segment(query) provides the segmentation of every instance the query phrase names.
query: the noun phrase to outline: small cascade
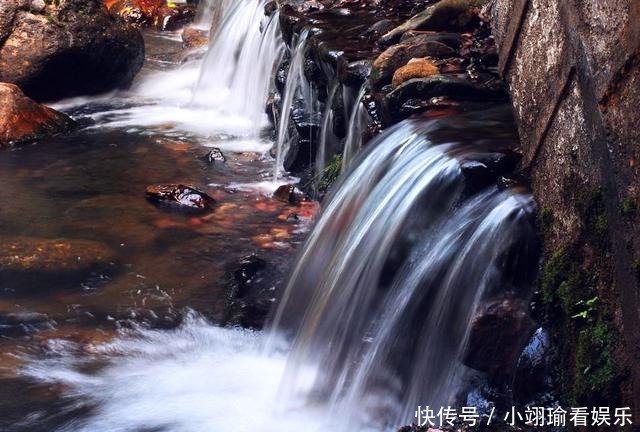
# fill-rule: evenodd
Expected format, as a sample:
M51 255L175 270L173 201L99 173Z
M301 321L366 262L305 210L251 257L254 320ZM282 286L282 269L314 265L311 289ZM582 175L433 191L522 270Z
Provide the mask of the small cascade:
M317 196L319 191L323 173L325 167L327 162L327 150L329 150L329 141L332 134L332 127L334 118L333 109L333 104L339 88L339 83L335 82L331 87L329 91L323 114L318 146L315 163L315 171L314 190Z
M281 116L279 120L276 147L276 162L274 170L274 181L277 181L280 173L285 170L283 166L290 147L290 142L289 125L291 118L293 106L296 100L300 100L306 105L312 104L314 100L311 87L304 74L304 67L305 55L309 30L305 29L300 33L292 53L288 70L286 84L282 100L281 109ZM309 106L302 107L306 113L311 112Z
M369 120L369 115L363 102L367 89L367 84L365 83L360 89L355 101L353 108L349 117L348 129L343 151L342 164L342 171L344 172L348 169L356 155L362 146L362 135L363 131L366 127Z
M267 0L239 0L232 5L218 4L229 8L222 13L220 25L211 37L211 45L204 60L193 96L193 105L198 106L214 106L220 109L223 114L233 115L245 118L249 121L249 130L256 134L268 123L264 108L269 92L273 70L282 53L282 46L277 12L270 17L265 17L264 12Z
M534 272L523 263L535 263L535 236L532 221L533 204L531 196L493 187L470 195L460 161L466 156L481 157L483 151L455 142L435 145L430 137L437 132L435 123L405 121L373 140L364 154L357 158L350 172L327 199L324 210L301 253L273 319L272 335L288 335L294 341L281 391L283 405L300 403L300 398L326 402L341 417L358 424L367 424L379 430L412 422L417 405L445 406L458 404L472 373L462 362L474 319L485 299L526 292Z

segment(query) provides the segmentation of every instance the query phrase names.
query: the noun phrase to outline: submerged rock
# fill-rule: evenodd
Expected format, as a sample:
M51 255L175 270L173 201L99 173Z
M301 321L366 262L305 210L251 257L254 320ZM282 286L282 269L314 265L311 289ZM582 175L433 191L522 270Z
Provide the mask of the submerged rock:
M87 270L97 265L108 264L114 260L115 254L108 246L96 241L72 239L48 239L24 237L5 238L0 241L0 273L9 272L35 272L44 273L73 272Z
M209 42L209 32L200 29L192 28L184 28L182 35L183 45L187 48L196 48L200 47L207 46Z
M53 100L80 95L102 93L116 88L128 86L142 66L144 59L144 42L139 31L110 16L100 0L69 0L62 2L48 2L43 12L36 12L19 0L3 1L0 23L0 80L16 84L29 96L39 101Z
M164 184L149 186L146 190L146 195L147 199L156 204L165 205L179 209L195 211L210 211L215 203L214 199L205 193L199 190L195 186L180 184Z
M0 83L0 147L23 143L48 135L65 132L72 128L75 122L66 115L40 104L25 96L15 84Z

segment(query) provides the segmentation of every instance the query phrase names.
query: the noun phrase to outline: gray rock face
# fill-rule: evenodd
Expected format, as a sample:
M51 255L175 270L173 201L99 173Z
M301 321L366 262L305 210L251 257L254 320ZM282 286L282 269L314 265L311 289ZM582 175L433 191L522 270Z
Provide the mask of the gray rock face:
M53 2L34 9L27 0L3 0L0 5L0 81L18 84L27 95L39 101L47 101L80 95L100 93L129 85L144 61L144 43L140 33L117 19L110 16L100 0L67 0L63 2Z
M535 196L543 212L543 230L547 261L543 275L547 276L542 288L551 305L566 302L561 308L557 306L553 321L548 323L556 342L560 343L560 367L563 371L564 392L579 400L597 404L599 396L609 402L634 406L635 417L640 416L640 304L637 264L640 260L640 226L637 222L637 203L640 198L640 175L638 161L640 153L640 49L640 2L618 0L495 0L487 7L500 55L500 68L510 87L524 155L523 168L529 174ZM588 311L589 321L571 317L584 312L573 306L598 298L598 304ZM595 333L594 321L600 323L597 331L614 336L604 338L591 337ZM588 374L577 373L576 362L590 369Z

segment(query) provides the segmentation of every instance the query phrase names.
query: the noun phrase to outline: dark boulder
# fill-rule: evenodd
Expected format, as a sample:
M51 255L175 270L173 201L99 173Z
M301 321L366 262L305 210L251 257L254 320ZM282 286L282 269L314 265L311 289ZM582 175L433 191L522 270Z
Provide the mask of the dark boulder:
M128 86L142 66L144 59L144 44L141 33L110 15L100 0L69 0L62 2L48 2L41 11L31 9L27 1L19 0L4 0L1 5L3 18L0 22L0 81L18 84L27 95L39 101L46 101L81 95L102 93L114 89ZM3 19L10 16L10 20Z
M493 378L507 377L514 369L521 353L534 328L533 323L529 315L528 307L522 302L515 299L508 298L490 301L482 307L472 321L468 347L464 357L464 362L468 367L489 373Z
M75 122L67 116L50 108L40 104L25 96L19 88L12 84L0 83L0 147L24 143L48 135L66 132L74 126Z
M339 63L338 76L340 82L348 86L358 88L369 78L372 68L372 61L367 59L350 62Z
M164 184L160 185L149 186L146 190L146 196L148 200L156 204L163 205L173 208L189 211L210 211L215 203L215 200L192 185L178 184Z

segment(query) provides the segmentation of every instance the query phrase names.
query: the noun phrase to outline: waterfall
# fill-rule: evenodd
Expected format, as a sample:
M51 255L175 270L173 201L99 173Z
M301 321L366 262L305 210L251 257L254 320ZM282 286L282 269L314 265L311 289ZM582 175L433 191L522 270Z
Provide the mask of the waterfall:
M362 133L367 124L369 117L368 113L364 105L363 100L366 94L367 86L366 83L362 85L357 96L351 113L349 117L348 130L348 134L344 145L342 161L342 169L344 173L349 167L353 159L362 146Z
M264 7L268 0L239 0L223 12L219 28L211 35L211 44L203 63L198 81L193 96L193 104L197 106L216 106L225 114L239 116L249 120L248 131L255 134L268 124L265 112L265 104L269 93L274 67L281 55L283 45L281 39L277 12L270 17L264 17Z
M304 75L304 67L305 55L309 30L305 29L299 35L291 56L284 93L282 98L281 115L279 122L276 146L276 162L274 170L274 182L278 179L280 172L284 170L283 166L290 147L289 123L291 118L291 113L295 99L304 101L305 105L312 103L313 99L310 85ZM305 106L305 112L311 111Z
M197 13L194 22L195 27L207 30L212 30L212 33L215 33L222 19L224 13L228 10L232 3L232 0L203 0L198 5Z
M314 190L317 196L319 190L327 160L327 151L334 117L333 112L333 104L340 84L336 81L331 87L329 91L322 118L322 122L315 164L315 171L316 175L314 181Z
M458 143L433 144L430 138L435 125L417 121L405 121L374 140L326 201L324 210L301 253L273 319L272 335L287 334L294 341L281 391L285 402L307 397L327 402L337 414L358 424L371 422L380 429L411 423L417 405L443 406L455 405L469 372L461 360L467 344L472 320L485 297L513 292L506 259L523 250L533 254L534 231L532 222L533 202L529 195L499 190L494 186L469 197L459 159L472 152L476 157L479 151Z

